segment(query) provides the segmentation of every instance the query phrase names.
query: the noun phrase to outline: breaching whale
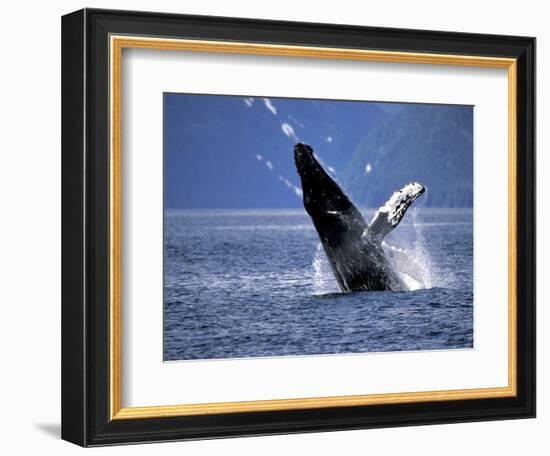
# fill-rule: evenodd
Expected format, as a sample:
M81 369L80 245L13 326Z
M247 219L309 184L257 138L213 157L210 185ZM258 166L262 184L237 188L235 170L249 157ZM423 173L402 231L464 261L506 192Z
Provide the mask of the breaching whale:
M311 218L316 229L339 287L343 292L392 290L396 291L409 289L394 269L389 257L395 255L390 251L388 255L382 245L383 238L398 225L408 208L426 190L422 184L415 182L410 183L392 195L388 201L378 210L370 224L366 223L361 213L337 184L322 167L309 145L299 143L294 146L295 164L302 183L304 208ZM408 269L414 269L413 263L408 262ZM414 278L414 271L404 271ZM394 249L396 253L401 251Z

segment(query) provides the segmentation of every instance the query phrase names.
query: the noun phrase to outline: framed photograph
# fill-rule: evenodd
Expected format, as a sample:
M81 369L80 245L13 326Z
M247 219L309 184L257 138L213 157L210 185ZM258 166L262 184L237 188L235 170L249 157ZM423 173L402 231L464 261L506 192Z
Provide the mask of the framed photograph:
M62 265L62 438L83 446L250 435L305 432L535 417L535 38L86 9L64 16L62 22Z

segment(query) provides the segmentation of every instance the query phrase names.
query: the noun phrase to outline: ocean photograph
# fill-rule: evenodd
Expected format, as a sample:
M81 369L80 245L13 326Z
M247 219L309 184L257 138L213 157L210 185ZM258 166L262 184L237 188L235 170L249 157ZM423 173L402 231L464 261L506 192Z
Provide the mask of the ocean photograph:
M429 350L467 349L473 346L473 106L164 93L164 361Z

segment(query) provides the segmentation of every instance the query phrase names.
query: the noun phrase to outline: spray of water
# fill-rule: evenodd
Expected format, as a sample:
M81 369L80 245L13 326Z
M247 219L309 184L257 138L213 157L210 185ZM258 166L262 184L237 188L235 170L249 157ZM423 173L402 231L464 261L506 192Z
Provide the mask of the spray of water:
M424 230L427 225L421 222L421 212L415 208L409 214L413 230L414 239L409 240L409 244L413 247L406 251L402 251L411 262L404 265L398 262L392 265L398 272L410 290L427 289L437 287L450 288L453 284L453 276L448 270L442 269L433 262L430 252L433 245L425 240Z
M420 288L430 288L434 287L432 271L433 273L432 263L429 252L426 248L422 225L419 223L418 210L413 208L410 215L415 234L415 239L413 249L411 253L414 261L418 266L419 271L418 272L422 280L423 286Z
M397 271L400 277L410 291L433 288L439 286L446 286L445 274L440 274L434 268L423 232L423 227L417 210L413 209L409 214L413 229L413 235L409 242L412 248L405 250L390 246L384 241L382 245L387 257L395 271ZM313 294L319 295L340 292L321 244L317 243L312 263L313 274L312 279Z
M312 280L313 295L320 295L339 292L339 290L321 243L318 243L317 247L316 247L312 264L313 271Z
M420 222L420 218L418 209L412 210L412 221L416 234L416 238L412 254L420 266L425 282L425 288L441 287L442 288L453 288L455 284L455 275L449 270L436 265L432 260L430 254L430 248L431 244L425 242L425 238L423 234L423 230L427 225Z

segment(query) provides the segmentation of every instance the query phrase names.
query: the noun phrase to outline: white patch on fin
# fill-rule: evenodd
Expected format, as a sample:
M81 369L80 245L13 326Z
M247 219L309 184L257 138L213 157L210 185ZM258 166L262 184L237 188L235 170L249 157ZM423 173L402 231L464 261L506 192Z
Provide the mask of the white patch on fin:
M389 200L377 212L369 225L362 235L363 238L367 238L372 241L377 243L381 243L385 236L397 226L403 217L410 205L425 191L425 187L421 184L416 182L411 182L400 190L393 193Z

